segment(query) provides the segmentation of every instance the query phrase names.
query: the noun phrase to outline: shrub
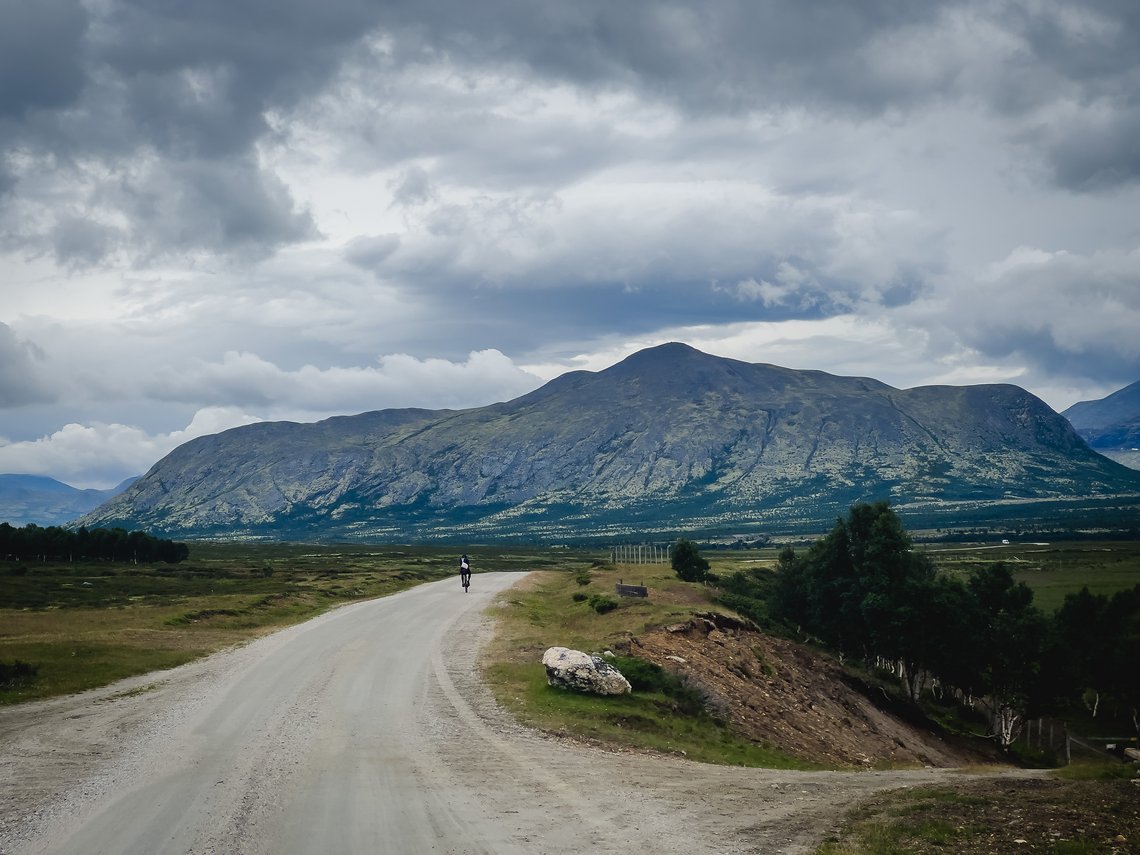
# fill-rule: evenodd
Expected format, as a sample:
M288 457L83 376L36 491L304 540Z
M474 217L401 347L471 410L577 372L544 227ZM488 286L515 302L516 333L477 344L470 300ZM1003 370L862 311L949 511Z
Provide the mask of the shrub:
M675 711L691 715L700 715L707 711L703 695L676 675L667 671L655 664L634 657L616 656L611 661L629 682L633 691L661 693L672 701Z
M617 601L610 597L605 595L596 594L589 597L589 605L599 614L604 614L616 609L619 605Z
M37 666L17 660L11 664L0 662L0 689L9 689L28 685L34 681L38 673Z
M578 602L583 602L588 599L588 595L584 593L580 592L575 592L572 596L573 601Z

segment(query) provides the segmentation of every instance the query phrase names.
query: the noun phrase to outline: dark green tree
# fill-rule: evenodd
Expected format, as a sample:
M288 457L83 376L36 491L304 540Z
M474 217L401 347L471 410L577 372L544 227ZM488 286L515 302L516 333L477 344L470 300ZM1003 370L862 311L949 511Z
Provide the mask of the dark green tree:
M803 560L799 558L792 547L785 547L778 555L771 609L774 614L792 626L804 629L804 623L811 610L808 580Z
M710 565L708 561L701 556L695 544L685 539L679 539L672 549L671 564L672 568L680 579L690 582L703 582L708 578Z
M1136 678L1137 664L1140 660L1140 584L1132 589L1118 592L1110 600L1106 615L1106 625L1103 629L1112 639L1107 672L1107 690L1114 700L1131 719L1134 729L1140 737L1140 685Z
M1041 701L1039 676L1048 638L1049 624L1044 615L1032 605L1033 593L1024 582L1015 582L1008 566L1000 562L991 566L974 570L966 584L974 603L968 635L973 639L969 650L976 658L969 669L976 675L977 686L971 693L983 698L990 713L993 735L1005 749L1019 736L1027 712Z
M1068 594L1054 617L1054 636L1048 660L1053 663L1050 682L1058 694L1071 699L1078 696L1095 719L1099 711L1101 698L1112 682L1113 650L1116 641L1113 622L1108 619L1109 599L1103 595L1093 595L1086 585L1077 594Z
M936 574L924 556L915 551L897 516L886 502L854 505L845 519L839 519L829 534L813 545L802 559L789 551L782 554L777 570L776 611L782 619L800 627L842 653L868 660L884 658L896 663L910 662L909 671L924 667L913 656L924 639L922 606Z

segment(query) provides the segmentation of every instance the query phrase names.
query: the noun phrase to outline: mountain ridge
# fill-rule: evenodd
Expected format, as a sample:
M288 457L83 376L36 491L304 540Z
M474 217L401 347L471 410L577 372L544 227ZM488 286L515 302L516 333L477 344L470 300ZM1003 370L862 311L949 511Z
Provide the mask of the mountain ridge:
M1099 400L1078 402L1062 413L1092 448L1115 461L1134 469L1140 469L1140 382L1135 382Z
M64 525L99 506L128 487L137 477L128 478L113 488L103 490L77 488L48 476L17 474L0 474L0 521L19 527L31 524L43 526Z
M639 352L603 371L572 371L515 400L464 410L384 410L309 424L261 423L194 440L174 450L126 492L82 519L87 524L134 524L169 535L406 539L610 537L649 532L805 525L833 519L853 501L885 498L906 507L1140 494L1140 475L1095 454L1065 420L1025 390L1009 385L896 389L879 381L721 358L674 342Z

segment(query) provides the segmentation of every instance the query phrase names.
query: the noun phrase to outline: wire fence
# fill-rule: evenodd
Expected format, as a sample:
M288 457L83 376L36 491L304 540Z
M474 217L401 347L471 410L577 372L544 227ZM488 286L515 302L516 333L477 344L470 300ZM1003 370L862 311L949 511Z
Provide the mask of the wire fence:
M641 543L639 544L623 544L615 545L610 548L610 554L611 562L615 564L669 564L671 546L651 543Z

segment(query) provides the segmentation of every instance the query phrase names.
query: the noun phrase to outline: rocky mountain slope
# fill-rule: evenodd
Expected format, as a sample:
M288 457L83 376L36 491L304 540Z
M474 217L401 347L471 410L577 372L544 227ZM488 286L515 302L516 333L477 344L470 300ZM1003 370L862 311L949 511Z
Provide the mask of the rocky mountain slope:
M1093 449L1131 468L1140 469L1140 382L1136 382L1100 400L1080 402L1065 410L1063 414Z
M712 357L682 344L670 344L639 352L603 372L571 372L513 401L462 411L389 410L307 424L262 423L192 440L171 453L126 492L82 519L86 525L125 524L173 536L241 536L399 539L558 538L702 530L726 531L827 524L856 500L886 498L903 507L947 507L1140 492L1140 475L1093 453L1067 422L1038 399L1014 385L896 389L877 381Z
M33 524L43 526L63 525L92 510L124 490L134 479L130 479L109 490L79 489L49 477L17 474L0 474L0 522L6 522L17 527Z

